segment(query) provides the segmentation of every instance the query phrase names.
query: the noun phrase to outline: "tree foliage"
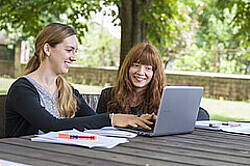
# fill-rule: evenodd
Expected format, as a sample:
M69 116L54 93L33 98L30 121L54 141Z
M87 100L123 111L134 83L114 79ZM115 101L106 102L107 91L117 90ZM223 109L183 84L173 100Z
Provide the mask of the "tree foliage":
M238 27L238 31L235 35L238 39L242 39L245 46L248 47L249 47L250 43L250 1L248 0L217 0L217 1L216 5L219 10L223 10L228 9L230 13L234 13L234 17L232 19L228 24L234 27Z
M157 46L163 46L173 39L174 35L178 28L175 24L181 14L178 10L178 6L181 1L179 0L162 0L158 1L148 0L136 0L138 1L130 0L103 0L105 1L98 0L94 1L84 0L27 0L24 1L20 0L2 0L0 3L0 29L3 29L10 33L21 34L14 37L15 41L20 38L24 39L30 36L36 36L39 31L47 24L51 22L60 22L72 25L78 33L78 38L81 43L81 38L88 29L87 22L91 17L91 13L100 12L104 6L116 5L120 9L119 12L112 11L111 13L115 18L121 20L122 33L121 38L121 45L120 63L121 65L125 56L133 45L146 39L142 37L136 38L139 40L129 40L138 36L147 36L147 39ZM165 35L168 37L166 41ZM131 26L131 29L127 28Z
M159 47L166 46L166 45L171 47L173 43L173 41L176 37L176 35L180 34L181 30L181 28L187 28L185 17L188 16L184 13L180 11L183 6L188 4L187 1L169 0L164 0L162 1L153 1L152 5L147 6L147 10L144 15L141 15L141 17L147 26L145 30L145 34L147 35L147 39ZM146 7L144 3L140 3L141 7L144 8Z
M72 25L78 32L79 36L83 36L84 32L88 30L87 22L91 17L91 12L100 12L104 6L116 5L121 10L122 1L116 0L98 0L94 1L86 0L27 0L24 1L20 0L2 0L0 3L0 29L4 29L8 32L14 32L20 34L20 37L25 38L32 36L36 36L43 26L51 22L63 22ZM144 34L152 43L159 46L167 44L174 39L174 34L180 29L176 24L177 21L181 22L185 21L182 18L183 13L179 12L179 5L184 4L181 0L162 0L158 1L148 0L126 0L123 5L127 5L129 2L137 4L139 6L134 6L134 11L138 11L140 7L144 11L139 14L139 19L147 26L145 31L139 32ZM121 19L121 11L118 12L112 11L112 15L116 17L116 19ZM129 49L136 43L132 42ZM137 23L131 25L132 27L137 26ZM187 0L183 2L189 2Z
M117 6L119 10L105 11L114 17L113 24L118 24L114 21L120 18L122 27L120 65L131 47L138 42L148 40L156 46L162 52L163 58L166 64L170 62L173 69L208 71L214 71L215 65L214 51L218 49L219 56L218 59L220 71L231 73L245 73L249 72L250 58L248 50L250 42L250 26L250 7L249 0L23 0L0 0L0 30L4 29L9 33L15 34L14 39L25 39L31 36L36 36L39 31L46 25L51 22L59 22L66 23L73 26L77 30L79 42L83 42L85 33L89 28L89 21L91 18L91 13L101 12L105 6ZM97 45L93 49L91 54L96 51L101 54L103 49ZM224 49L237 49L242 51L227 53ZM104 42L99 38L101 42L107 45L108 38Z
M78 32L79 36L84 35L84 32L88 30L87 26L86 21L90 19L90 12L97 12L101 10L100 5L98 1L80 0L69 1L67 0L6 0L2 0L0 3L0 29L3 29L10 33L21 34L17 37L24 39L31 36L36 36L39 31L47 24L53 22L60 22L69 24L73 26Z
M250 72L250 58L247 41L249 34L249 29L244 29L245 24L249 24L248 17L240 17L243 25L233 23L237 16L237 13L242 13L246 12L243 16L247 13L246 10L248 6L244 6L244 9L237 5L229 4L230 8L225 7L223 10L221 5L217 5L222 1L214 0L204 0L198 5L201 5L193 9L194 13L201 9L198 13L197 21L200 23L195 36L196 42L192 44L192 47L188 48L189 52L184 53L183 51L178 54L182 54L182 58L176 59L174 63L171 64L173 70L174 69L196 71L204 71L213 72L217 71L223 73L239 73L246 74ZM240 0L236 4L244 2ZM245 35L243 35L242 30L243 30ZM235 1L229 1L232 2L237 2Z

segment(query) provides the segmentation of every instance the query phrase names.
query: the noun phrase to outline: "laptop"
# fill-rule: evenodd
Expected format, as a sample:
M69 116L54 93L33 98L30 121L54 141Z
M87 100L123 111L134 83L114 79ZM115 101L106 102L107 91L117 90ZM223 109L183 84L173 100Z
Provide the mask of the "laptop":
M203 87L191 86L165 86L163 92L158 112L156 121L151 131L147 131L144 129L120 128L117 129L134 132L140 135L151 136L159 136L179 134L192 133L194 130L195 124L198 114L201 99L203 92Z

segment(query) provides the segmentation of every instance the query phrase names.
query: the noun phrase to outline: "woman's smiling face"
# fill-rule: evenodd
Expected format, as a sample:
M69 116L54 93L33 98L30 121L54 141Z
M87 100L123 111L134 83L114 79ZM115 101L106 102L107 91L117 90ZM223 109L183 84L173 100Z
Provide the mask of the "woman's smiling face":
M69 37L64 39L62 43L60 43L53 48L52 46L51 51L51 53L48 59L49 59L49 63L50 63L53 70L56 74L63 74L68 73L68 71L72 62L75 61L76 61L76 53L78 49L78 44L77 39L75 35L73 35Z
M132 85L136 88L141 88L146 89L146 88L152 79L153 75L153 67L150 65L146 65L138 63L134 63L130 66L129 71L129 78L132 83Z

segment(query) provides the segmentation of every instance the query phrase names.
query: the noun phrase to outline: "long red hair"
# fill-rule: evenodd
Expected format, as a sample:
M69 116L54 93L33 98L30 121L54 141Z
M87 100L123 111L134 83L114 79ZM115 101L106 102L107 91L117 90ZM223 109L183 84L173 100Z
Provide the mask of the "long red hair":
M122 113L129 113L130 109L129 102L132 96L133 90L133 86L129 78L129 70L133 63L138 62L145 65L151 65L153 68L153 75L152 79L147 88L144 94L144 99L142 105L142 107L138 113L157 113L159 107L161 96L165 83L165 77L162 59L160 53L154 46L149 43L139 43L132 48L126 57L121 67L119 74L118 79L111 92L111 99L108 104L107 108L109 112Z

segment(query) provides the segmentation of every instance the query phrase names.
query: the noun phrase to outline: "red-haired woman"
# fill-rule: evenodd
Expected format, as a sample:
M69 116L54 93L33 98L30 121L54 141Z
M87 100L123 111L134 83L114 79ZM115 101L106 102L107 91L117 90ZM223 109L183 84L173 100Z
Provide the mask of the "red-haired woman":
M165 77L163 65L161 56L158 50L154 46L149 43L139 43L132 48L126 57L122 66L119 74L118 79L114 87L104 89L101 94L96 111L99 113L109 112L116 113L133 114L140 115L145 113L152 114L152 113L157 114L158 109L160 102L161 96L165 82Z

